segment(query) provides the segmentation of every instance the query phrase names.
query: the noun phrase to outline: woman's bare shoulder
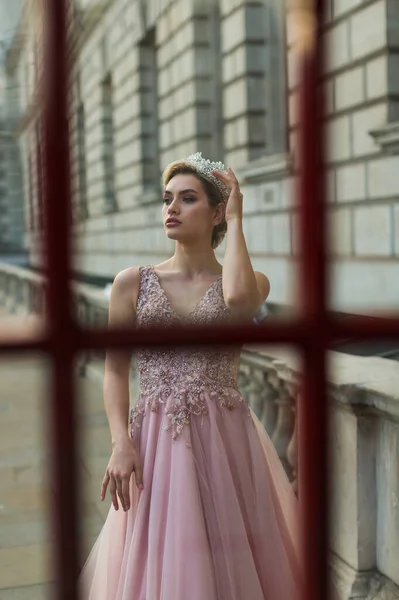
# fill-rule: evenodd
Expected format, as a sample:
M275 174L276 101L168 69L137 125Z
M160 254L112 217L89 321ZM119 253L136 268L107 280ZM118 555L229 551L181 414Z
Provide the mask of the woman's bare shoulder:
M119 272L116 276L113 283L111 293L111 299L116 297L131 300L135 306L138 297L140 286L140 272L139 267L130 267Z
M130 267L123 270L118 273L115 278L113 285L115 285L122 289L139 284L140 280L140 274L139 267Z

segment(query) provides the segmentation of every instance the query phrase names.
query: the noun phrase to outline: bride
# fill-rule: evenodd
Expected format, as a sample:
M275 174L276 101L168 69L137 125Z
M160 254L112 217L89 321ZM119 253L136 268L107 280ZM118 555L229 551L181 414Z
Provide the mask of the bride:
M298 596L300 585L298 542L299 517L296 498L273 446L264 429L239 392L237 378L240 348L233 347L141 348L137 350L137 366L140 377L140 393L129 415L129 372L131 355L125 351L111 350L107 352L104 385L104 399L112 440L112 452L102 484L101 498L104 502L108 491L112 502L107 519L82 571L80 579L82 600L292 600ZM251 322L269 293L269 281L265 275L253 270L243 234L242 217L243 198L234 172L220 163L211 163L198 153L166 167L163 177L164 189L162 215L166 236L176 242L173 256L160 264L130 268L118 274L112 287L109 310L109 325L115 327L147 327L170 328L180 325L215 325ZM223 265L218 262L214 250L227 234Z

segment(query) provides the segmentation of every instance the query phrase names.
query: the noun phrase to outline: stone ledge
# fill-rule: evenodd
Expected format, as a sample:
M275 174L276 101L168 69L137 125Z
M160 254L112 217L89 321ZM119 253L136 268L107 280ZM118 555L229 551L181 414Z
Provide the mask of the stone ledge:
M373 138L376 144L379 145L382 151L388 154L394 155L395 154L399 154L399 121L391 123L381 128L374 130L369 131L369 135Z
M38 284L45 283L45 277L28 269L0 261L0 273L5 273L9 275L18 277L23 280L28 281L32 281Z
M257 181L264 181L270 179L289 175L292 169L293 160L291 155L287 153L269 156L265 156L249 163L242 168L237 170L238 176L242 183L251 183Z
M334 402L345 405L352 411L371 411L387 415L395 420L399 420L399 391L397 383L399 379L399 362L379 357L366 357L346 354L330 350L327 354L327 382L329 386L329 392ZM258 359L271 362L278 369L280 377L288 382L298 382L301 375L301 352L279 348L267 348L253 345L244 347L247 352L256 354Z
M333 580L342 598L350 600L399 600L399 588L393 582L374 570L359 572L354 569L335 554L331 553L329 559Z

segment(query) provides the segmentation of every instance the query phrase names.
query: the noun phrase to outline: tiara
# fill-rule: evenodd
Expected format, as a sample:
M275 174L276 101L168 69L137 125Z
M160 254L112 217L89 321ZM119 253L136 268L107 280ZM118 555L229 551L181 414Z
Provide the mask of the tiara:
M228 174L228 172L225 166L222 162L213 162L203 157L201 152L198 152L186 158L184 162L194 168L199 174L213 183L221 192L224 202L226 203L229 197L231 190L219 179L212 174L212 170L218 170Z

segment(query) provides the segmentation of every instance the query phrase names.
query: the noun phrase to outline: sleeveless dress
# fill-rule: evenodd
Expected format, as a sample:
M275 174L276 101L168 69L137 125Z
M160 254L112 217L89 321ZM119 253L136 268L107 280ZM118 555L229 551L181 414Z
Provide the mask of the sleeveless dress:
M238 390L237 377L240 347L221 348L138 349L136 356L140 380L140 393L135 407L130 414L130 433L132 441L143 460L143 490L139 492L133 475L130 482L131 508L126 513L111 506L103 528L87 560L80 577L81 599L89 600L294 600L299 592L300 578L298 533L299 529L299 510L297 500L272 443L258 419L246 403ZM192 324L228 324L231 315L223 299L221 275L186 318L181 317L173 310L153 267L140 267L140 289L137 306L137 327L172 327L188 322Z

